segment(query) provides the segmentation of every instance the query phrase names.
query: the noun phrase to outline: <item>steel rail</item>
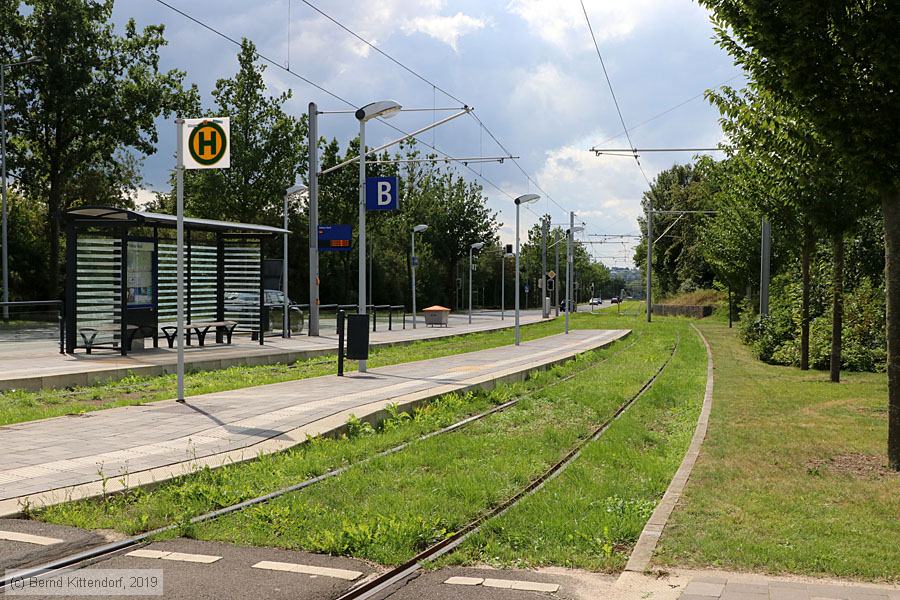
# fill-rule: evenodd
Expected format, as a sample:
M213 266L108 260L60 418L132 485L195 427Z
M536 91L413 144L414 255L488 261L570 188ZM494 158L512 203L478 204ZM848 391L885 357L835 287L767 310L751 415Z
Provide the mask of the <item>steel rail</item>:
M457 430L517 404L522 400L555 386L570 380L583 373L585 368L480 413L465 418L441 429L426 433L419 437L362 459L356 462L336 468L293 485L188 519L187 524L194 525L218 518L311 486L341 474L354 467L365 464L375 459L396 453L416 443ZM9 570L0 577L0 591L7 589L10 584L24 579L45 576L86 562L104 557L148 542L155 536L175 530L185 523L174 523L118 541L98 546L33 567L19 570ZM640 340L640 335L636 335L632 343L609 355L592 362L586 369L592 369L633 347Z
M617 419L649 389L673 358L678 347L679 339L677 337L670 354L659 368L632 397L627 400L606 420L594 430L592 434L577 444L560 460L521 490L491 510L475 519L452 535L440 541L421 552L406 562L376 577L366 581L338 596L336 600L363 600L370 599L396 585L404 585L410 581L421 567L423 562L433 560L454 550L488 521L503 514L523 499L538 491L548 482L556 477L580 456L583 449L590 443L600 438Z

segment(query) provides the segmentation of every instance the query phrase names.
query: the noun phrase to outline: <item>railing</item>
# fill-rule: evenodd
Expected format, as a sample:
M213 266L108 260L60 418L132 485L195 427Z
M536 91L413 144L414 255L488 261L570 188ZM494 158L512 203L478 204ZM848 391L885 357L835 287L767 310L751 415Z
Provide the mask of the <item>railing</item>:
M406 307L403 305L388 305L390 304L378 305L368 304L366 307L367 313L371 315L372 325L372 331L377 331L377 322L379 311L383 314L387 310L387 322L389 331L393 329L394 314L399 313L402 318L402 329L406 329ZM356 311L358 308L358 304L320 304L318 310L327 312L334 311L336 316L337 311L341 310L350 311ZM308 311L310 304L296 304L289 306L298 308L304 311Z
M49 340L58 341L60 354L65 352L65 333L64 306L61 300L46 300L44 301L24 301L0 302L0 344L7 343L37 342Z

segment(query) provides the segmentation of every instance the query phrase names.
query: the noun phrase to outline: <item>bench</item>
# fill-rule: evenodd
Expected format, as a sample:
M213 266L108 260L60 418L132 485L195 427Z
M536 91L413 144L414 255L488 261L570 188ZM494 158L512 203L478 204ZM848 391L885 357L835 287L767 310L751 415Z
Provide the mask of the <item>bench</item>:
M93 345L98 334L103 333L121 333L121 325L108 324L110 325L100 325L92 327L83 327L78 330L84 342L87 354L91 354ZM122 341L126 348L130 349L131 345L136 334L142 327L135 325L126 325L127 345Z
M189 323L185 325L186 344L190 345L191 330L193 330L201 346L205 346L205 338L210 329L215 329L217 333L222 332L227 336L227 344L231 344L234 330L237 324L237 321L216 321L212 322ZM169 348L172 348L177 336L177 325L167 325L160 328L163 333L166 337Z

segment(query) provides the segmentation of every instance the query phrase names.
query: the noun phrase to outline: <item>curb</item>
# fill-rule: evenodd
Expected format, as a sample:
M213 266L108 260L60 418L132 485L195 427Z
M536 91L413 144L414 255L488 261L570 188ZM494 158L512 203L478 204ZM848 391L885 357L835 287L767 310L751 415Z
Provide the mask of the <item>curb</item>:
M700 448L706 436L713 398L714 366L711 348L707 340L693 322L691 325L705 345L707 356L707 380L702 408L690 445L684 458L669 485L662 499L657 506L642 531L623 572L623 576L628 572L644 572L648 569L651 559L667 521L679 500L700 452Z

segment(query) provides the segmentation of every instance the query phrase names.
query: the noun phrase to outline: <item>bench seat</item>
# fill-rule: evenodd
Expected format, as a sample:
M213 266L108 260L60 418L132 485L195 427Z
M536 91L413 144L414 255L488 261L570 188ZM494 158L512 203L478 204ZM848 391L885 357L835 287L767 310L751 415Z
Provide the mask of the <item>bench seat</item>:
M193 330L198 340L200 346L205 346L205 337L211 329L215 329L217 333L217 342L221 339L219 334L224 333L227 338L227 344L231 344L234 330L237 324L237 321L212 321L206 322L189 323L185 325L185 330L186 342L189 346L191 337L191 330ZM173 324L160 327L160 329L166 337L169 348L172 348L177 336L177 326Z

